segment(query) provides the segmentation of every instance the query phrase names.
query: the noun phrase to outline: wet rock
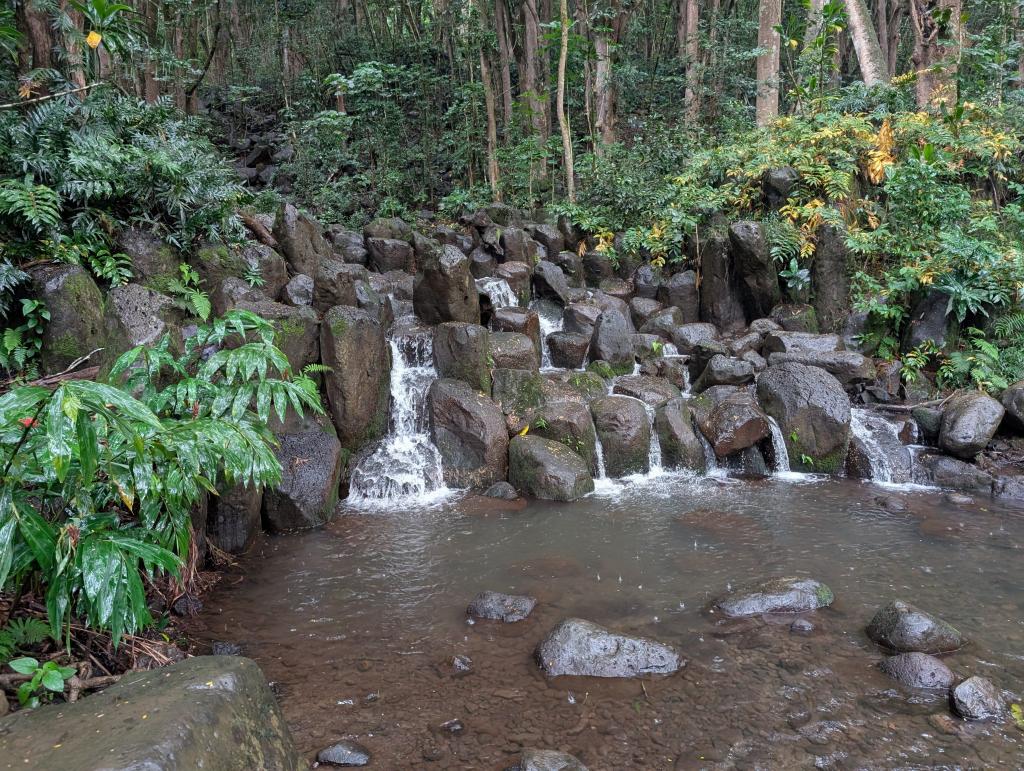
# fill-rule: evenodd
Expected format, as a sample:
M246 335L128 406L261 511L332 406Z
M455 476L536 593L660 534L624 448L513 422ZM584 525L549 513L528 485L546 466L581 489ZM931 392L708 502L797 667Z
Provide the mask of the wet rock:
M373 283L380 284L384 282L374 281L369 282L360 280L355 283L356 303L357 307L368 312L380 324L383 329L388 330L395 321L395 300L374 288ZM372 274L374 278L378 274Z
M514 486L505 481L500 481L495 483L484 492L483 496L494 499L510 501L518 499L519 495Z
M938 689L947 689L951 686L955 679L953 672L940 660L930 655L918 652L910 652L888 657L881 662L879 666L882 672L904 685L913 688Z
M441 246L432 241L420 248L419 240L417 246L418 270L415 280L413 298L415 313L425 323L436 324L448 321L458 321L480 324L480 305L479 296L468 258L454 246Z
M798 613L816 610L831 605L834 599L834 595L828 586L816 580L808 578L777 578L749 588L740 590L716 602L715 607L727 616L732 617L754 616L769 613Z
M969 391L957 395L946 405L943 411L938 440L939 447L952 455L962 458L972 458L984 449L991 440L1003 419L1004 409L999 401L979 391Z
M343 448L354 451L364 444L386 434L390 393L390 352L382 326L364 310L343 306L335 306L328 311L321 327L321 351L323 363L331 369L324 376L326 393L331 415Z
M318 271L314 278L313 307L322 313L337 305L357 306L358 301L356 289L357 281L368 281L368 273L363 266L345 263L332 259L320 260Z
M677 327L683 324L683 314L678 308L671 306L659 311L648 318L639 328L641 333L657 335L667 340L671 340Z
M633 288L630 282L620 278L613 278L602 279L599 287L601 291L624 302L628 303L633 294Z
M514 767L515 771L587 771L586 767L575 757L567 753L552 750L530 749L523 749L518 764Z
M715 325L719 329L726 331L734 331L744 328L746 321L739 286L739 279L736 274L730 252L728 238L723 232L713 230L708 238L701 243L700 262L702 270L702 282L700 286L700 318Z
M632 279L636 299L652 300L656 300L662 279L662 274L660 269L649 264L643 264L633 272ZM603 279L610 276L602 276Z
M356 742L347 740L338 742L319 751L317 755L317 760L320 764L330 766L357 767L369 765L372 757L368 749Z
M263 489L251 485L247 486L239 484L228 488L222 488L216 496L211 495L207 518L207 540L215 547L230 554L239 554L248 550L260 531Z
M924 439L933 442L937 441L941 426L942 414L942 410L924 406L915 406L911 413L913 419L916 423Z
M282 468L281 481L275 486L266 488L263 498L263 519L269 530L277 532L317 527L330 519L338 499L338 489L344 465L341 443L327 426L314 428L308 432L285 435L275 453Z
M564 308L562 320L564 331L581 334L587 337L589 342L593 334L602 311L597 305L590 303L572 303Z
M524 230L518 227L511 226L501 229L498 235L498 241L504 261L511 261L532 264L535 255L529 245L532 240Z
M416 265L415 255L413 247L408 241L388 238L366 238L366 244L368 251L368 266L380 273L396 270L414 272Z
M475 279L488 278L494 276L498 267L498 263L494 256L481 247L479 247L469 252L470 270ZM526 281L527 285L529 280L527 275Z
M197 769L265 769L296 771L305 765L296 750L280 709L258 666L251 659L235 656L197 656L154 671L129 671L115 684L78 702L21 711L4 719L0 727L0 756L25 768L50 769L160 769L164 771L193 771ZM97 715L102 715L102 728L98 730ZM20 762L24 757L32 760L31 764Z
M374 238L383 238L400 240L408 242L412 242L414 235L412 227L402 219L397 217L378 218L365 225L363 229L363 235L365 239Z
M1004 718L1006 706L1002 695L998 688L988 679L978 676L974 676L965 680L950 691L950 697L953 708L956 713L965 719L978 721L987 720L1000 720Z
M607 475L612 479L649 471L650 423L644 404L636 399L623 396L606 396L594 400L590 406L597 434L603 447Z
M669 400L678 398L680 394L679 389L664 378L641 375L626 375L615 379L614 394L629 396L656 408L664 404Z
M786 442L791 465L794 469L832 473L842 468L849 442L851 415L849 401L840 383L830 374L821 369L793 362L770 366L757 376L757 397L764 411L778 421Z
M293 306L311 306L313 301L314 283L313 279L308 276L301 274L297 274L287 283L282 292L282 300L285 304Z
M521 305L526 305L529 300L532 270L531 266L521 263L504 263L494 268L494 276L505 280L518 298Z
M537 296L555 300L563 305L567 304L571 293L568 281L560 267L546 260L541 260L535 266L533 276L533 286Z
M497 368L492 371L493 384L492 388L494 401L498 404L505 415L516 416L524 420L533 415L537 409L544 404L544 381L537 370L526 370ZM519 425L516 431L521 430L524 425Z
M483 591L476 596L467 607L467 614L472 617L481 619L501 621L505 623L512 623L524 620L528 617L536 605L536 599L530 596L522 595L512 595L491 591Z
M173 328L181 323L183 315L170 297L132 283L112 288L107 292L107 312L115 317L126 332L128 346L150 345L155 343Z
M678 649L653 639L619 634L584 619L570 618L559 623L537 647L535 655L542 670L550 677L565 675L632 678L655 674L671 674L683 667L684 662Z
M634 356L631 338L633 332L624 315L619 310L609 309L602 313L596 324L590 352L592 360L602 360L608 363L617 374L624 374L632 371L634 363Z
M682 323L694 323L699 321L699 314L700 306L696 272L690 270L676 273L667 278L658 289L657 299L665 305L678 308L682 314Z
M884 417L873 414L861 414L860 419L861 430L866 432L866 436L851 432L850 443L846 461L847 476L860 479L872 479L874 472L871 460L873 453L881 452L888 478L880 480L900 484L912 481L913 471L913 463L911 453L901 441Z
M630 312L630 316L634 326L643 331L642 326L650 319L663 310L663 305L656 300L643 297L634 297L628 303Z
M1001 402L1005 410L1004 423L1010 430L1020 433L1024 432L1024 380L1010 385L1003 393L1001 397Z
M676 398L667 402L658 409L655 422L661 449L663 466L669 470L688 469L702 472L706 471L706 461L702 445L694 429L692 415L686 399Z
M452 719L440 724L437 728L440 733L446 733L452 735L461 735L465 730L465 725L461 719Z
M441 454L446 484L452 487L486 487L505 479L508 459L508 435L502 410L492 401L462 381L447 379L438 379L432 384L428 393L428 411L433 441Z
M116 251L127 255L131 262L133 278L138 283L158 289L164 288L169 281L179 278L179 266L182 261L181 256L169 245L163 242L159 236L150 231L140 227L132 227L124 230L118 235L116 243L117 247Z
M840 342L837 335L829 334L824 335L807 332L798 332L782 330L768 333L765 337L763 349L764 355L768 356L775 353L803 354L830 353L838 351Z
M813 305L820 328L824 331L835 332L841 331L849 315L850 291L850 273L845 229L823 223L818 227L815 235L816 247L811 267L811 283L813 299Z
M878 609L866 629L868 637L875 642L885 647L898 652L917 652L933 654L956 650L963 646L964 641L959 631L945 622L903 601L896 600Z
M749 362L717 354L713 356L698 379L693 385L692 389L693 393L700 393L713 386L720 385L743 385L754 381L754 366Z
M907 353L930 339L940 349L946 348L951 328L954 322L952 316L947 316L948 295L937 291L930 291L912 310L901 342L901 350Z
M532 340L526 335L516 333L492 332L490 336L490 354L495 368L531 370L540 369L540 355Z
M766 316L780 301L781 295L776 267L760 223L747 220L733 223L729 229L729 239L733 261L740 280L741 292L744 298L745 309L757 317Z
M551 361L551 365L558 368L579 369L584 365L590 346L591 340L589 336L583 334L560 331L549 334L546 340Z
M714 342L718 339L718 331L713 324L706 323L690 323L679 326L672 331L672 341L680 353L685 355L692 354L697 348L703 344Z
M212 644L212 655L219 656L241 656L243 652L242 647L238 644L233 642L217 641Z
M526 335L532 340L537 351L541 352L540 327L540 316L536 310L516 307L496 309L490 318L490 328L495 332L512 332Z
M568 501L575 500L594 490L594 484L587 463L581 456L561 443L538 436L527 435L514 437L509 445L508 461L509 465L509 480L516 488L533 497L545 500Z
M815 310L811 305L795 303L777 305L770 313L770 319L775 322L785 331L816 334L820 331Z
M687 365L687 356L663 356L662 357L645 360L640 369L640 374L662 378L666 380L681 391L686 391L689 387L689 371Z
M322 228L316 221L299 212L293 205L285 203L278 211L273 227L273 234L278 243L281 252L285 258L293 273L315 277L323 260L332 259L333 250L322 234Z
M581 401L550 401L541 408L531 431L537 435L564 444L582 457L593 474L597 472L596 453L595 449L596 441L595 429L589 408Z
M766 414L747 390L725 386L715 386L703 393L691 403L699 429L711 445L718 458L724 458L755 445L770 436L770 428Z
M557 227L547 224L530 224L526 226L527 232L546 249L548 254L556 254L564 249L565 244L564 239Z
M790 631L795 634L806 635L812 634L815 628L813 623L807 619L799 618L794 620L790 626Z
M845 386L870 382L876 378L876 367L871 359L853 351L832 351L828 352L796 351L788 353L771 353L768 357L769 364L779 364L787 362L794 362L823 369L831 374Z
M944 455L926 454L919 457L918 462L914 466L914 482L942 488L983 495L991 494L993 480L992 475L972 464Z
M433 358L438 377L461 380L467 383L475 389L486 394L491 393L490 352L490 334L487 329L477 324L462 322L445 322L433 328Z
M347 229L339 225L329 225L324 235L333 248L336 258L348 263L366 265L368 261L368 253L364 243L364 238L361 233Z

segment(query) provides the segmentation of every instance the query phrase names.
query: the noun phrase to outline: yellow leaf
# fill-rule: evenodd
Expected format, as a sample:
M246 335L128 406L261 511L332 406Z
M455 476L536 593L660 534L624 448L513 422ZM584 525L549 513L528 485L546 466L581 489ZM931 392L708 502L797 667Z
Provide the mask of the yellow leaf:
M86 43L90 48L95 49L100 45L103 39L101 34L94 30L89 32L86 38Z
M519 433L518 436L526 436L529 430L529 425L528 425L522 429Z

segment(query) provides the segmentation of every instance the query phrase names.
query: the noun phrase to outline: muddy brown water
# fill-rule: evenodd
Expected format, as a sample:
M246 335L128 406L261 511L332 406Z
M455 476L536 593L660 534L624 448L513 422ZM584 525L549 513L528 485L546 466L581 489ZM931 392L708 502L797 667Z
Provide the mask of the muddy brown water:
M298 746L311 760L319 748L341 738L354 738L373 751L372 768L504 769L523 747L563 749L594 769L1024 767L1024 733L1013 724L966 724L950 715L945 694L905 690L876 670L883 654L862 632L878 604L898 596L959 626L971 642L944 660L957 674L989 676L1015 701L1024 676L1024 514L979 500L974 505L953 505L940 492L891 490L850 481L733 481L666 477L567 505L537 502L507 504L468 496L424 510L363 513L344 510L328 527L315 532L263 539L205 602L203 637L240 643L274 684ZM566 616L580 616L619 630L679 644L689 662L676 676L638 681L543 677L532 658L533 647L553 625ZM791 616L726 623L706 611L711 599L749 582L780 575L809 575L829 583L837 598L833 608L804 616L816 626L808 636L790 631ZM530 619L513 625L466 621L464 606L481 589L533 594L540 602ZM453 677L445 662L459 653L473 659L473 673Z

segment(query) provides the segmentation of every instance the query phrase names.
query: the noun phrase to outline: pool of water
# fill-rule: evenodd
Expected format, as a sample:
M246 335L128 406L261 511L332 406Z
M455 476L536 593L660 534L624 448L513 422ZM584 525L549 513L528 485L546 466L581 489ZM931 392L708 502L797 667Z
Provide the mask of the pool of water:
M883 654L862 632L878 605L898 597L936 614L963 630L970 644L944 660L959 675L985 674L1014 698L1024 673L1024 512L998 508L988 500L956 506L939 492L891 489L864 483L796 477L748 481L664 475L641 485L626 485L574 503L500 502L474 497L449 500L431 509L369 513L344 510L322 531L262 540L205 602L203 638L238 642L274 682L297 744L308 755L340 737L355 738L372 750L375 768L503 769L523 746L566 750L592 769L994 767L1024 766L1024 734L1013 724L966 724L950 715L944 694L906 691L876 670ZM532 650L550 628L568 615L680 645L689 663L677 675L640 682L573 678L545 679L533 661ZM727 622L707 611L711 600L749 582L782 575L809 575L828 583L837 595L833 608L807 615L816 628L808 635L793 633L786 617ZM539 602L531 618L516 624L468 623L464 606L480 589L532 594ZM472 658L473 673L454 677L445 663L457 654Z

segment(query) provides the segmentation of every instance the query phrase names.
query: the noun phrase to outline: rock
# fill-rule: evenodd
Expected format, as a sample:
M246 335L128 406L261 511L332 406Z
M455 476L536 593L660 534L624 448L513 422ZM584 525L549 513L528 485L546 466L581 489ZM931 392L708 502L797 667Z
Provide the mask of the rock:
M549 260L559 267L563 272L570 287L581 288L585 286L586 282L582 259L577 253L570 251L562 251L549 258Z
M720 385L743 385L754 381L754 366L749 362L716 354L711 359L698 379L693 385L692 389L693 393L700 393L713 386Z
M125 285L112 288L107 292L107 313L114 316L125 332L128 346L153 345L174 328L181 323L183 314L176 306L170 297L139 285L130 283ZM177 341L180 345L180 332Z
M541 351L540 328L540 316L536 310L516 307L495 309L490 319L490 329L495 332L509 332L522 334L527 336L532 340L539 356Z
M243 652L242 646L234 642L222 641L215 641L212 645L212 655L219 656L241 656Z
M492 485L483 493L484 497L492 498L498 500L502 500L511 501L519 498L518 493L513 485L505 481L500 481Z
M564 239L557 227L546 224L532 224L526 226L527 232L546 249L547 253L552 255L562 251L565 245Z
M587 405L581 401L558 400L548 402L541 408L531 430L533 434L564 444L583 458L592 474L597 472L596 451L596 432L590 411Z
M811 282L814 310L821 329L830 332L838 332L842 330L849 316L850 290L850 271L848 263L848 252L845 241L846 235L845 230L824 222L817 229L815 235L816 247L811 267Z
M313 279L308 276L302 274L298 274L289 281L284 288L281 294L282 300L285 304L298 307L301 306L311 306L313 301L313 294L315 286Z
M729 229L729 239L734 266L740 279L741 293L745 299L744 306L746 311L757 317L766 316L782 299L776 267L760 223L746 220L734 223Z
M995 472L992 485L992 495L998 499L1015 505L1019 508L1024 502L1024 476L1012 467L1005 469L1001 469Z
M528 617L536 605L536 599L530 596L522 595L512 595L491 591L483 591L476 596L467 607L467 613L470 617L512 623L524 620Z
M618 310L611 309L603 311L595 326L590 353L591 359L606 361L616 374L626 374L633 370L634 356L631 338L633 332L624 315Z
M746 319L740 294L739 279L735 274L727 236L721 232L713 230L709 236L701 245L700 260L702 271L702 282L700 286L700 309L699 318L724 331L735 331L745 327Z
M603 447L606 473L609 478L617 478L639 473L648 473L650 466L650 421L644 404L636 399L623 396L606 396L594 400L590 406L597 434Z
M599 285L599 289L606 294L627 303L633 294L633 288L630 282L620 278L614 277L603 279Z
M773 613L799 613L817 610L831 605L834 599L834 595L828 586L814 579L789 577L769 580L759 585L738 591L716 602L715 607L728 617L742 617Z
M511 226L522 223L523 219L523 213L519 210L507 204L499 202L493 202L486 207L486 215L495 223L502 226Z
M978 676L974 676L965 680L950 691L951 702L955 712L965 719L978 721L985 720L1000 720L1004 718L1006 707L1002 694L992 682L985 678Z
M330 225L325 232L325 237L332 246L335 257L347 263L357 264L365 266L368 262L368 252L365 246L363 234L347 229L339 225Z
M790 165L767 171L762 181L762 192L766 206L770 209L778 209L786 203L790 194L800 179L799 173Z
M681 354L686 355L693 353L700 345L716 341L718 337L718 331L714 325L707 323L690 323L679 326L673 330L671 338L673 343Z
M117 237L115 251L124 254L130 259L133 281L160 291L165 290L168 282L179 278L179 269L182 259L173 247L163 242L157 234L140 227L131 227L121 232Z
M531 370L538 370L541 362L540 355L531 338L524 334L501 332L492 332L490 336L490 355L495 368Z
M508 435L503 414L498 405L462 381L438 378L431 386L428 393L427 406L432 438L442 457L445 483L454 488L486 487L505 479L508 460Z
M913 408L911 412L911 416L921 432L923 438L930 442L936 442L941 428L942 410L930 407L920 405Z
M641 299L656 300L662 279L661 269L649 264L643 264L634 271L631 278L636 298ZM611 274L601 277L602 279L611 277ZM594 283L600 284L600 281Z
M376 238L400 240L412 243L414 237L413 228L399 217L390 218L378 218L365 225L363 229L363 235L364 239Z
M278 211L273 228L273 234L278 243L280 249L293 273L316 277L321 261L331 259L333 254L330 244L324 238L319 223L301 213L292 204L284 203Z
M512 263L499 264L494 270L494 276L505 280L518 298L520 305L526 305L530 298L530 292L532 272L532 267L522 263Z
M567 753L552 750L530 749L523 749L515 771L587 771L586 767L575 757Z
M679 389L663 378L640 375L626 375L616 379L613 393L633 397L655 408L660 407L668 401L680 397Z
M544 403L544 381L537 370L526 370L497 368L492 371L493 384L492 388L494 401L500 406L505 415L518 417L516 432L522 429L524 421Z
M664 281L657 291L657 299L665 305L674 307L679 309L682 315L682 323L694 323L699 321L700 304L696 273L691 270L674 273Z
M903 601L896 600L880 608L871 620L866 629L868 637L875 642L889 649L899 652L917 652L933 654L956 650L963 646L964 641L959 631L945 622Z
M21 768L56 769L159 769L163 771L193 771L197 769L264 769L276 771L295 771L306 766L296 751L280 708L255 661L237 656L197 656L154 671L128 671L116 684L83 700L17 712L0 722L0 756ZM97 729L97 715L103 715L102 730Z
M869 382L876 378L876 369L872 360L859 353L848 351L839 351L819 352L798 350L790 353L771 353L768 357L768 364L779 364L787 362L794 362L823 369L831 374L845 386Z
M356 287L358 281L368 281L368 274L365 268L356 264L348 264L332 259L320 260L319 268L314 281L313 307L322 314L336 305L357 306L358 302Z
M640 333L657 335L667 340L671 340L677 327L683 324L683 314L679 309L673 306L669 306L653 315L644 322L640 328Z
M1002 393L1001 402L1005 410L1005 417L1004 424L1010 429L1018 433L1024 433L1024 379L1011 385Z
M931 341L940 349L945 349L949 340L950 331L954 324L953 317L947 315L948 295L932 289L912 309L906 326L901 344L901 350L906 353L916 348L926 341Z
M260 532L263 489L251 485L246 486L240 484L219 490L219 494L210 496L207 517L207 539L212 545L225 552L232 554L239 554L248 550Z
M655 674L673 674L685 665L679 650L674 647L649 638L619 634L589 621L577 618L568 618L558 624L536 648L535 657L542 670L550 677L566 675L597 677L635 678Z
M656 300L643 297L634 297L628 303L631 321L635 327L642 330L643 325L650 319L662 311L664 306Z
M702 472L706 471L706 461L702 445L693 427L692 415L686 399L676 398L667 402L659 408L656 415L655 426L658 433L664 467L671 470L686 469Z
M882 672L908 687L930 689L947 689L953 684L955 677L952 671L940 660L930 655L918 652L911 652L888 657L878 665Z
M614 275L614 266L605 253L594 251L588 251L583 255L582 260L586 284L590 286L599 286L601 281Z
M793 303L795 304L781 304L772 309L769 317L786 331L818 334L819 328L816 313L812 305Z
M321 329L321 350L323 363L331 369L324 376L326 394L332 418L343 448L354 451L366 443L385 435L387 428L390 393L390 352L382 326L365 311L345 306L337 306L330 309L325 316Z
M578 454L560 442L533 435L515 436L509 445L509 479L514 486L533 497L546 500L567 501L575 500L593 491L594 485L587 462Z
M9 710L9 706L8 701L5 694L0 690L0 718L4 717L8 714Z
M861 412L856 419L860 427L860 431L851 431L850 443L846 463L847 477L862 479L871 479L875 475L871 463L871 454L881 451L887 478L883 478L878 481L900 484L911 482L913 474L913 459L911 453L900 440L891 424L883 416Z
M583 367L590 347L591 338L583 334L560 331L549 334L546 340L552 366L557 368L576 369Z
M766 356L775 353L831 353L839 350L839 339L837 335L831 334L822 335L808 332L774 331L767 334L764 341L763 352Z
M364 746L356 742L347 740L338 742L319 751L317 755L317 762L323 765L334 766L355 767L369 765L371 758L371 754Z
M383 329L389 330L395 319L395 305L398 301L378 291L374 288L373 284L380 286L384 283L379 280L375 281L366 281L360 280L355 282L356 306L366 311L380 324ZM375 278L380 279L376 274L372 274Z
M415 272L416 266L415 255L413 247L408 241L390 238L372 238L366 238L366 245L368 252L368 266L380 273L384 273L395 270Z
M275 454L282 468L282 477L280 483L265 490L263 498L263 518L269 530L277 532L311 528L324 524L331 518L338 496L339 485L344 466L341 444L331 429L318 427L306 432L287 434L282 438Z
M469 255L470 265L470 270L475 279L494 277L498 264L494 256L481 247L472 250Z
M561 268L553 263L546 260L541 260L535 266L533 276L533 286L537 296L558 301L562 305L568 304L571 291L569 284Z
M921 455L914 467L914 483L978 494L987 495L991 493L993 481L991 474L969 463L948 456L933 454Z
M448 321L459 321L480 324L480 308L478 291L466 256L455 247L449 245L442 247L431 241L431 246L425 246L422 255L418 253L419 267L415 280L413 300L416 315L425 323L436 324Z
M717 458L725 458L757 444L770 436L770 428L767 417L748 390L724 386L714 386L691 402L699 429L711 445Z
M812 633L815 628L814 624L807 619L799 618L794 620L790 626L790 631L795 634L808 635Z
M970 391L959 394L947 403L943 411L938 441L939 447L952 455L962 458L972 458L985 449L997 430L1003 418L1005 410L999 401L979 391Z
M498 245L504 261L522 262L532 265L535 254L529 246L532 240L522 228L512 226L502 229L495 229L495 234L498 238Z
M757 397L764 411L778 422L785 439L791 465L796 470L810 470L832 473L842 468L849 442L851 415L849 401L839 381L824 370L793 362L770 366L757 376Z
M433 329L433 358L438 377L462 380L477 390L487 394L491 394L490 351L490 334L487 329L477 324L462 322L444 322Z

